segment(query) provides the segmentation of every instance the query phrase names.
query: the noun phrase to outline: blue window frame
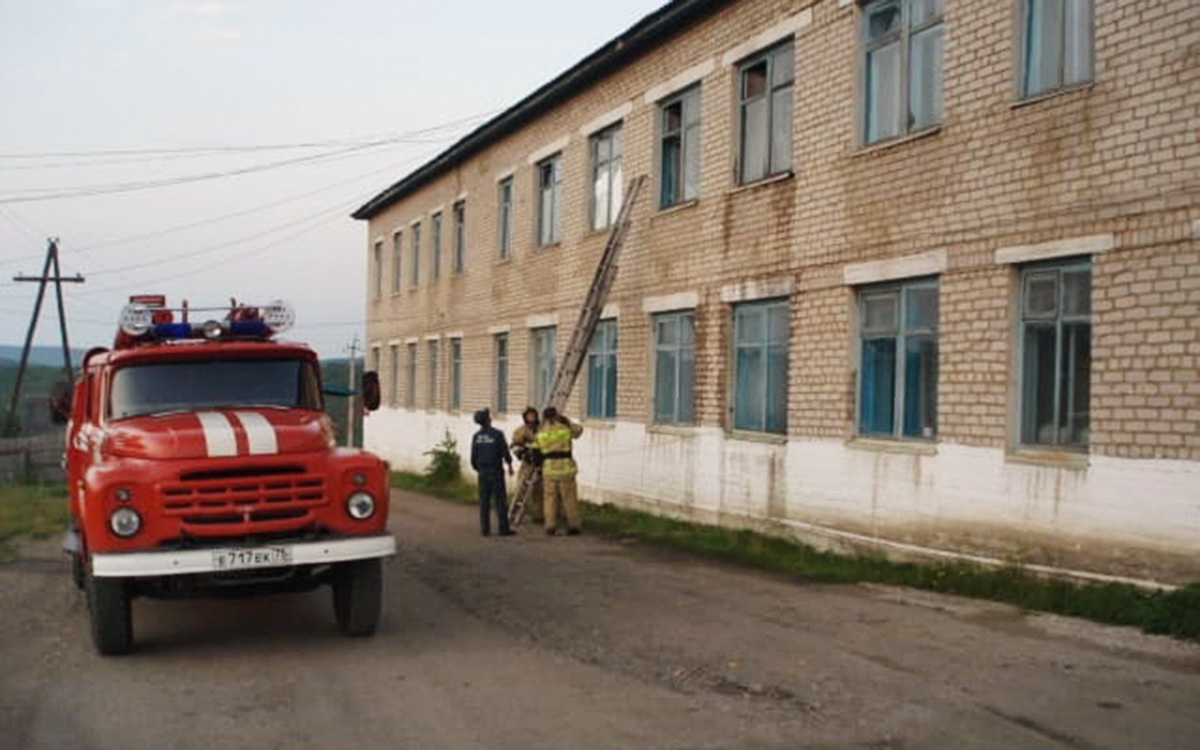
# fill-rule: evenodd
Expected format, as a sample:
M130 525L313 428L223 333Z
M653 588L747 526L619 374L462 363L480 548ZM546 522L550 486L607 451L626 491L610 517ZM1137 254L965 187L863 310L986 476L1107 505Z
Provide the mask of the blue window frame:
M785 299L742 304L734 308L735 349L734 396L734 429L740 431L785 434L787 428L789 321L789 301Z
M936 438L938 357L937 329L939 313L938 284L936 278L863 288L859 293L859 309L861 352L859 379L859 433L865 436L932 440Z
M603 320L598 324L590 345L588 355L588 380L586 414L590 419L612 419L616 418L618 329L617 320Z

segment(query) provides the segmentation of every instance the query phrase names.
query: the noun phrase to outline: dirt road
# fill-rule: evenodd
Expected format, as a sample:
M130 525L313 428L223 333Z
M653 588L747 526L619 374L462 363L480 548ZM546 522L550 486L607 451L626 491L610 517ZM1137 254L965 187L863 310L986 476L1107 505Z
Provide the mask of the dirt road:
M403 551L387 572L388 612L376 638L350 641L336 634L327 592L236 601L135 602L135 625L140 651L131 657L102 659L91 652L84 605L52 543L29 547L19 562L0 567L0 747L36 750L399 748L1177 748L1200 746L1200 647L1057 618L1024 616L1009 607L888 588L810 586L590 536L547 538L535 532L508 539L479 537L474 508L398 493L393 523Z

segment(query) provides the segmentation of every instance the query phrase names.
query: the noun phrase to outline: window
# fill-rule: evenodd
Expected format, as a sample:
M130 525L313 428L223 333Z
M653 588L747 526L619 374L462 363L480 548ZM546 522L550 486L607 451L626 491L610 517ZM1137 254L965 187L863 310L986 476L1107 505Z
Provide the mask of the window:
M743 63L739 71L740 148L739 152L740 182L744 184L756 181L771 175L788 172L792 169L793 87L794 69L793 46L790 42L765 52Z
M863 15L864 73L864 142L872 143L927 128L942 122L942 64L944 41L943 17L944 0L877 0L866 5Z
M534 407L542 408L549 401L556 373L556 361L555 350L556 328L552 326L543 328L531 329L531 384L530 393Z
M617 320L610 320L599 321L592 339L587 357L588 379L586 413L589 418L600 419L616 419L618 329Z
M538 164L538 246L548 246L558 243L561 238L561 154L556 154Z
M1022 0L1021 96L1029 97L1087 82L1093 78L1094 50L1094 13L1093 0Z
M859 292L860 349L861 355L859 378L859 434L870 436L925 439L932 440L936 436L938 290L937 280L923 280L866 288Z
M449 406L450 410L456 412L461 411L462 399L462 338L451 338L450 343L450 402Z
M509 347L509 337L507 333L501 333L494 336L494 356L495 390L494 398L496 411L502 414L508 411Z
M407 345L408 353L407 351L408 360L407 364L408 370L407 374L406 401L406 406L411 409L415 408L416 404L416 386L417 364L417 343L412 343Z
M1034 266L1023 269L1021 276L1021 335L1022 347L1021 392L1021 442L1026 445L1043 445L1085 449L1089 441L1090 374L1091 368L1091 266L1088 260L1080 260L1072 263Z
M412 225L411 229L412 241L412 254L411 277L410 282L412 286L418 286L420 275L420 233L421 227L419 223Z
M374 275L373 299L377 300L382 296L383 276L383 251L382 242L376 241L373 246L373 254L372 258Z
M431 271L433 280L439 278L441 267L441 257L442 215L440 211L431 216L431 245L432 267Z
M499 259L504 260L510 260L512 251L513 203L513 178L509 177L500 182L498 188L499 192L498 221L498 243Z
M399 345L389 345L390 363L389 387L388 398L388 404L392 407L397 407L399 403L400 360L399 355Z
M393 294L400 293L402 285L402 233L398 231L393 234L392 284L391 285Z
M453 269L454 273L461 273L465 270L466 214L466 202L460 200L453 205L454 226L454 248Z
M440 342L436 340L431 340L427 342L428 359L428 372L426 405L428 409L434 409L438 406L439 352Z
M786 299L766 302L742 304L735 307L734 430L784 434L786 430L788 383L789 304Z
M590 137L589 145L591 153L592 173L591 217L593 230L601 230L611 225L619 212L623 193L622 158L623 141L621 124L617 124Z
M700 87L693 87L660 103L660 208L666 208L696 199L699 193L700 143Z
M371 370L377 373L380 371L381 363L381 358L380 347L375 346L371 348Z
M688 311L656 315L654 319L654 344L655 350L654 373L654 421L663 424L688 424L693 422L693 401L695 350L694 312Z

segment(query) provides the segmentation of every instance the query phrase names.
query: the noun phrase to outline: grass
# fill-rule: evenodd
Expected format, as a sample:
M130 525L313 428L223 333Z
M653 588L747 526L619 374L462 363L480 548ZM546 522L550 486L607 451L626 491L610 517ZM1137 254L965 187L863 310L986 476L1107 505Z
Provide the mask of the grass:
M743 565L804 581L835 584L864 583L888 584L1007 603L1027 610L1077 617L1101 623L1137 627L1149 633L1200 640L1200 583L1168 592L1149 590L1126 584L1086 584L1035 576L1017 566L998 569L963 563L897 563L878 556L853 556L821 551L804 544L750 531L687 522L607 505L584 503L582 508L587 529L615 537L633 539L652 546ZM464 502L476 502L476 488L463 481L445 485L434 484L422 474L392 473L392 487Z
M18 538L46 539L63 532L69 523L69 514L65 488L60 485L14 485L0 487L0 562L9 561L15 556L14 544Z

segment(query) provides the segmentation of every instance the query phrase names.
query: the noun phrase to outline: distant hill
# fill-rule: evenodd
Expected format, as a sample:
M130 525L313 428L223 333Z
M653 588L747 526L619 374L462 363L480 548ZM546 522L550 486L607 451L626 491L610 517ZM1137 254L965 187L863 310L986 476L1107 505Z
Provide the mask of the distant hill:
M60 347L48 346L34 346L31 350L29 361L31 365L41 366L58 367L62 366L62 351ZM20 361L22 350L21 346L0 345L0 365L17 365ZM82 357L86 350L72 348L72 364L77 368Z

